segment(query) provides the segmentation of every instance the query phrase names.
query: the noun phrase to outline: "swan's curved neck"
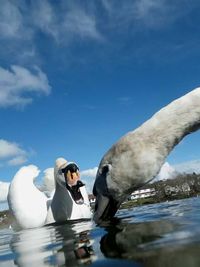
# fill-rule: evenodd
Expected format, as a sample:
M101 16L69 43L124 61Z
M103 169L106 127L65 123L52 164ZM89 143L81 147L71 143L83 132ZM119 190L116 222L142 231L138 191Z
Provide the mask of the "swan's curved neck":
M56 195L59 199L63 199L66 198L66 194L69 194L67 189L64 185L62 186L59 182L55 181L55 192L56 192L54 196Z
M138 132L139 135L141 130L149 142L149 144L154 143L158 150L162 150L164 157L168 155L175 145L181 141L183 137L199 129L200 127L200 88L198 88L180 98L174 101L165 107L155 114L152 118L147 121L139 128L134 132Z
M73 204L73 202L71 198L67 189L59 184L56 180L55 183L55 187L56 185L55 191L51 204L51 208L53 216L55 221L63 221L69 219L72 212Z

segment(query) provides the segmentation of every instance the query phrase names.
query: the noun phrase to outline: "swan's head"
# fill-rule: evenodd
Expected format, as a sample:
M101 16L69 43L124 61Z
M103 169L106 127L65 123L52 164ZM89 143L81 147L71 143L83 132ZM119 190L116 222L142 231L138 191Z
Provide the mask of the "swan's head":
M64 174L64 175L67 185L71 186L75 186L80 179L79 167L78 167L76 163L71 162L69 163L65 166L65 167L61 169L63 174Z
M75 186L78 180L80 180L80 177L79 168L76 163L72 162L68 162L63 158L58 158L55 163L54 172L55 177L56 181L57 182L61 185L65 187L70 186Z
M114 189L114 187L108 185L110 181L109 182L110 177L111 179L112 165L107 163L108 164L100 164L96 177L96 178L93 189L93 194L95 195L96 199L95 208L94 219L96 223L100 223L102 221L108 220L112 218L114 216L118 209L122 201L121 200L121 195L118 199L116 192L117 193Z
M96 203L95 207L94 220L98 223L103 220L103 221L109 219L113 217L117 211L121 203L125 200L127 195L129 194L130 188L131 179L135 171L133 165L132 158L134 157L133 152L127 142L119 142L110 149L105 155L101 161L97 173L95 183L93 189L93 193L96 197Z
M121 203L127 199L128 195L151 179L156 172L158 168L154 162L154 156L145 149L142 149L141 143L133 141L133 139L131 139L131 135L127 135L122 138L106 153L101 161L98 169L94 186L93 193L96 197L96 203L95 207L94 220L98 223L102 221L107 220L113 217L117 211Z
M72 162L67 162L64 158L60 158L56 160L54 171L55 180L58 185L63 187L70 192L70 193L72 197L76 203L80 204L83 202L83 198L80 191L80 187L84 186L84 184L80 181L80 177L79 168L76 163Z

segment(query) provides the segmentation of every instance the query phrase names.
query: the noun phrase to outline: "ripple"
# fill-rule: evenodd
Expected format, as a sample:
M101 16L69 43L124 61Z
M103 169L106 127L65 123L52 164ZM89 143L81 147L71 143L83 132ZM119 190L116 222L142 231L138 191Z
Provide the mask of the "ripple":
M52 225L45 227L14 232L10 229L6 229L0 230L0 267L19 266L25 267L30 266L69 266L85 265L92 266L143 266L148 267L157 266L168 267L179 266L183 267L190 266L195 267L200 265L199 250L200 252L200 232L199 228L200 218L200 198L193 198L189 199L154 204L120 210L117 214L118 220L114 220L102 227L97 226L91 221L81 221L67 222L61 225Z

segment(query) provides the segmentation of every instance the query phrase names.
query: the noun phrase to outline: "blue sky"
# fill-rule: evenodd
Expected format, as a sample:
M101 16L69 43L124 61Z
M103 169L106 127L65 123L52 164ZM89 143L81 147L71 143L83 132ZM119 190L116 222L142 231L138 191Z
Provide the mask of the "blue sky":
M28 1L2 0L0 12L0 118L1 124L0 147L0 181L9 182L20 167L26 164L35 164L43 171L47 168L52 167L56 158L61 156L71 161L76 161L82 170L86 170L96 167L104 153L125 133L137 127L162 107L196 87L200 86L200 32L199 1L174 0L173 2L165 0L148 0L116 1L112 0L80 1L60 1L40 0ZM199 147L200 139L200 132L186 138L176 147L167 160L173 165L185 162L199 161L200 155Z

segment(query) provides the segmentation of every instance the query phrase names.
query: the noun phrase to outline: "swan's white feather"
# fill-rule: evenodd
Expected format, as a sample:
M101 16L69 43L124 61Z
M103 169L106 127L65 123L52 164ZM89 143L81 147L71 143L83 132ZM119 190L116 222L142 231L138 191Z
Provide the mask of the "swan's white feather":
M80 188L84 200L84 204L80 205L76 204L68 191L65 186L65 181L63 176L59 170L68 162L64 159L59 157L56 161L54 170L54 174L56 189L51 193L51 197L49 198L34 185L34 179L39 175L39 170L36 166L32 165L22 167L16 174L11 182L9 189L8 197L8 201L9 207L13 214L15 218L18 225L22 228L33 228L43 226L43 225L55 222L62 222L68 220L87 218L88 220L92 216L89 202L87 193L85 187Z
M33 182L38 175L39 171L37 167L33 165L29 165L21 168L16 174L13 179L10 185L8 196L9 207L13 213L13 214L16 219L18 224L23 228L32 228L41 226L45 224L47 213L47 197L40 191L36 187Z
M95 218L101 218L105 210L108 214L108 203L112 203L115 208L115 213L120 204L129 194L155 177L164 163L168 155L174 147L176 145L187 135L199 129L200 127L200 88L197 88L192 91L167 105L159 111L139 127L123 136L117 143L112 146L102 159L99 166L93 192L97 195L96 213ZM102 204L100 206L100 200ZM110 214L112 213L110 208Z

